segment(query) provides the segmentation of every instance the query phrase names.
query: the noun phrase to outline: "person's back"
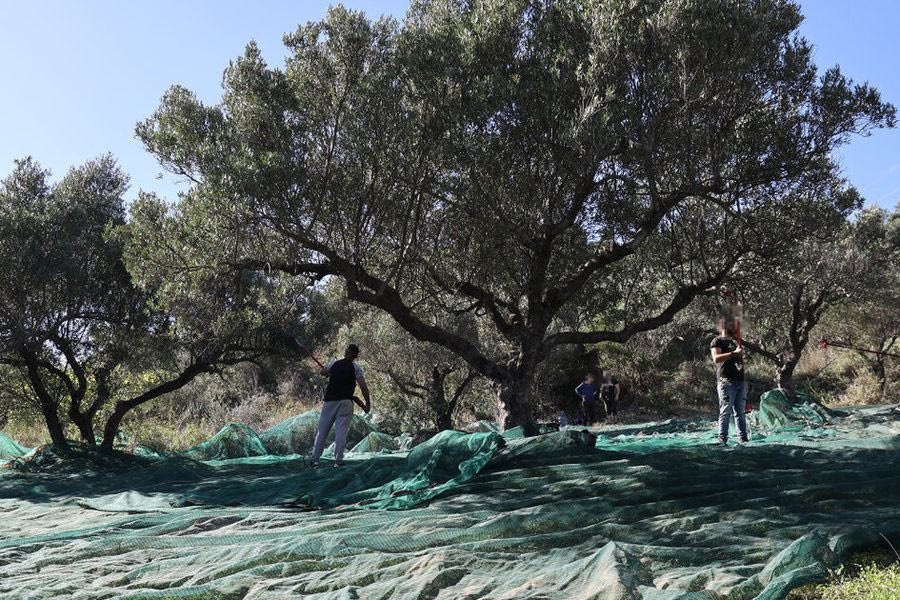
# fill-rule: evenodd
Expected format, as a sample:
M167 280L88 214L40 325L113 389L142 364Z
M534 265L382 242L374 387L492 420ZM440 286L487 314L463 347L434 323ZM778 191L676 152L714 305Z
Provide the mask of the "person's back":
M324 401L338 401L353 398L357 382L357 370L353 362L347 358L343 358L332 363L328 368L329 381L325 391Z

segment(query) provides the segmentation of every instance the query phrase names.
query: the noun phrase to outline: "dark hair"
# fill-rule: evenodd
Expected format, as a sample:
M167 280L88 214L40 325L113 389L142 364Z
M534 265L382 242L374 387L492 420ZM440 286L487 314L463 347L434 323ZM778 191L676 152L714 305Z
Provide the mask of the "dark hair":
M360 353L359 347L355 344L350 343L348 346L346 352L350 356L357 359Z

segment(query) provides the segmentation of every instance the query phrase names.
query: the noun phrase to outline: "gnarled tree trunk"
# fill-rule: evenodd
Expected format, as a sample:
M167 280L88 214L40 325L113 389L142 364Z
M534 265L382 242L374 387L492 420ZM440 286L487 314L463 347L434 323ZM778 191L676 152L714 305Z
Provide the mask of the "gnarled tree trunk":
M452 429L452 416L455 407L446 401L445 383L446 378L449 373L449 369L442 369L436 366L432 368L428 394L428 404L430 405L438 431L442 431Z
M496 383L500 426L504 431L517 426L522 426L527 433L532 433L536 430L533 411L530 399L530 392L534 370L527 372L513 372L506 380Z
M108 452L113 450L114 443L122 421L125 416L132 406L129 406L127 402L116 402L115 409L105 423L103 438L101 444L101 449Z
M24 349L19 352L25 362L27 372L31 386L38 398L53 445L64 451L69 449L58 414L58 403L54 401L46 387L40 373L38 357L36 353Z
M94 399L85 411L81 411L81 404L85 395L84 391L78 397L72 396L68 413L71 420L77 427L84 442L91 446L95 446L97 442L94 426L94 421L98 412L108 401L111 395L111 391L109 383L109 377L117 363L117 359L101 367L94 373L95 389ZM86 391L87 385L83 377L83 382L81 389Z
M93 427L92 416L76 411L69 411L69 417L78 429L81 437L84 442L90 446L96 445L96 439Z
M439 431L453 429L453 416L459 406L459 402L465 390L478 374L470 369L465 378L454 389L448 400L447 395L446 384L448 375L455 370L447 367L441 368L436 366L432 368L431 385L429 392L429 402L435 417L435 423Z
M790 402L796 402L796 390L794 384L793 377L797 362L796 360L789 360L776 367L775 374L775 382L778 388L782 389Z

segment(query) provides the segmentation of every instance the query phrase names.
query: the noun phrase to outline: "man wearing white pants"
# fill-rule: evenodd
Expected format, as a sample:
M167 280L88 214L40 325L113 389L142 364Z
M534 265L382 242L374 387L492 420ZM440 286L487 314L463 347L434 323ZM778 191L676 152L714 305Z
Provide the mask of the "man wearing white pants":
M354 397L355 389L358 383L365 401L365 411L369 412L371 405L370 396L361 367L354 363L359 355L359 348L354 344L350 344L346 350L344 358L336 361L330 361L320 373L329 377L311 459L311 466L315 468L325 448L326 440L332 427L335 426L335 461L338 466L343 465L343 456L348 432L353 413Z

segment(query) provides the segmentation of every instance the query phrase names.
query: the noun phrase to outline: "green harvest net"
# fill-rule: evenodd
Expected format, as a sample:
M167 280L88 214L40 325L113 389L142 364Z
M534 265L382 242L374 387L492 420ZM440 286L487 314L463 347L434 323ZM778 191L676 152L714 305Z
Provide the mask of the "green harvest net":
M184 452L185 456L200 461L223 460L255 456L263 456L268 454L267 448L253 429L244 424L233 423L226 426L210 439Z
M395 452L400 450L401 446L401 441L394 437L384 433L378 432L372 432L364 438L352 448L352 452L357 453L364 453Z
M271 454L286 455L298 453L307 454L311 453L317 430L319 415L318 411L310 411L288 419L276 425L260 434L260 439ZM347 440L347 448L351 448L362 440L374 430L367 420L354 414L352 418ZM333 428L327 440L329 444L333 443L335 433Z
M717 446L714 423L676 420L599 429L570 428L533 437L505 437L493 430L472 433L444 432L407 451L391 452L386 435L360 435L345 467L308 468L305 441L289 445L298 454L254 456L248 449L240 458L199 461L182 454L166 456L104 456L79 447L65 460L46 448L12 461L0 474L0 596L15 598L493 598L626 598L652 600L774 599L801 583L822 579L852 549L900 537L900 420L890 407L866 407L835 414L812 403L789 405L778 392L767 394L753 420L750 444ZM314 418L308 413L259 436L259 440L296 440ZM229 427L215 437L230 438L256 439L239 427ZM232 441L207 446L213 457L233 454Z
M4 434L0 432L0 461L8 460L21 457L28 453L29 449L22 446L17 443Z

